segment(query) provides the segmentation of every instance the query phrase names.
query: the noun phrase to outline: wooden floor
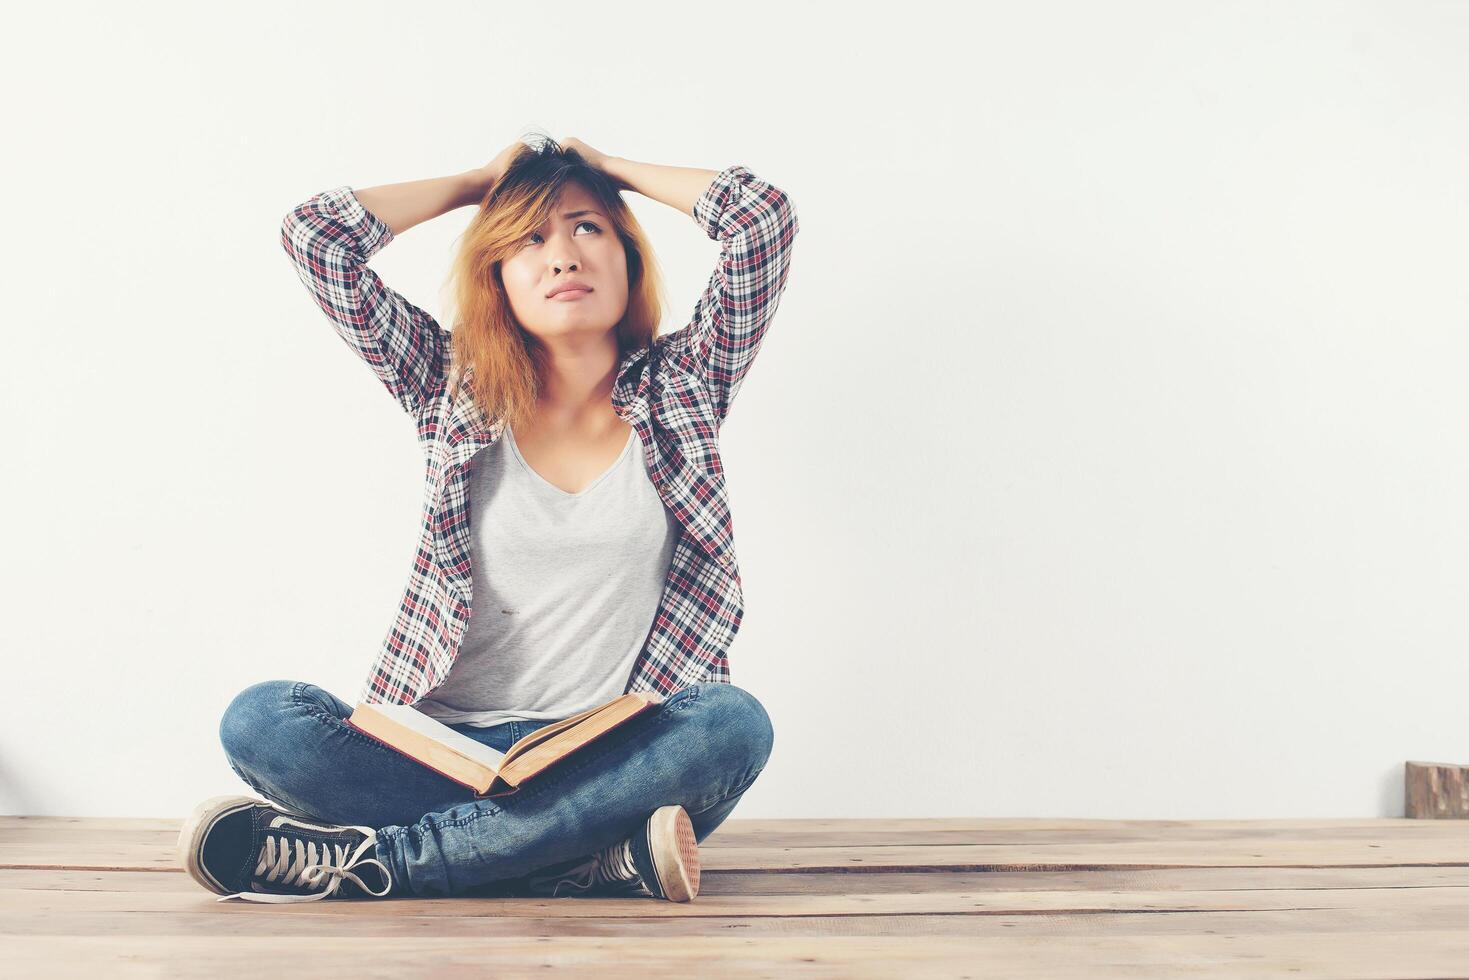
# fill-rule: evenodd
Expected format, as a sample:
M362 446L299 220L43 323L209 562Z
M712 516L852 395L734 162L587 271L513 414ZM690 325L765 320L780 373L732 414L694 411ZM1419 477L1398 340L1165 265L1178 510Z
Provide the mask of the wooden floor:
M0 975L29 977L512 976L563 966L611 976L1044 977L1223 977L1366 978L1469 977L1469 820L1124 821L1019 819L849 820L729 820L702 846L702 893L687 905L642 898L461 898L329 901L283 906L217 901L173 864L179 820L0 817Z

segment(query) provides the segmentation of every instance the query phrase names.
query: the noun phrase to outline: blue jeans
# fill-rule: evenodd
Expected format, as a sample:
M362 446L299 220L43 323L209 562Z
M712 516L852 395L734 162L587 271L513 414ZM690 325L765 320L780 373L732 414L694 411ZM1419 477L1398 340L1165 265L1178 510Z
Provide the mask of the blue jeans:
M662 704L601 737L504 797L476 800L473 791L375 741L344 724L353 707L315 684L271 679L249 686L232 700L220 723L220 736L229 764L246 784L270 801L333 825L368 826L376 830L376 857L394 871L394 890L416 895L523 894L524 877L581 858L632 835L661 805L680 804L687 810L700 843L726 818L766 764L773 742L773 728L764 707L747 691L723 682L695 683L667 696ZM457 723L448 727L500 750L551 721L512 721L485 729Z

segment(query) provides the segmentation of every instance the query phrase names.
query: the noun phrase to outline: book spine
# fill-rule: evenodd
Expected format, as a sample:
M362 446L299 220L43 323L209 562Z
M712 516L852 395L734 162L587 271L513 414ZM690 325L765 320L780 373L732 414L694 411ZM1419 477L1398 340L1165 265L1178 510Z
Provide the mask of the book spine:
M484 793L475 793L475 799L487 799L508 796L518 792L520 786L506 783L498 777ZM496 791L496 788L500 786L507 787Z

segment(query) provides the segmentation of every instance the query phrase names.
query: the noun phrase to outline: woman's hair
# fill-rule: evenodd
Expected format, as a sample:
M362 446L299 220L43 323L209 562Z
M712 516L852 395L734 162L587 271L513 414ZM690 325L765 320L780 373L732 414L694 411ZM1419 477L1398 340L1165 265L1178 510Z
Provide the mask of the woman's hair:
M538 146L523 145L480 203L479 210L462 235L449 277L454 313L451 360L451 399L467 378L473 399L488 420L503 418L513 425L534 410L546 361L545 347L515 320L504 286L500 266L553 214L556 197L569 182L577 182L601 203L626 251L628 302L625 314L616 326L619 360L631 350L652 344L664 308L663 283L647 236L619 193L624 185L589 164L576 150L562 148L556 141L544 136Z

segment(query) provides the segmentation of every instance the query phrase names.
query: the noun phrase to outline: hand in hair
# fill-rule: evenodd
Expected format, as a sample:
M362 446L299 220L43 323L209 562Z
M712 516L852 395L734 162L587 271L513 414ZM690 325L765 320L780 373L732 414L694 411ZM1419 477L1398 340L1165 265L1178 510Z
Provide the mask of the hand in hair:
M583 141L575 137L568 137L558 142L563 150L575 150L589 165L598 170L604 170L606 155L595 149Z
M526 144L518 139L505 148L490 162L479 168L478 172L483 179L485 190L494 185L505 173L516 155L526 150Z

